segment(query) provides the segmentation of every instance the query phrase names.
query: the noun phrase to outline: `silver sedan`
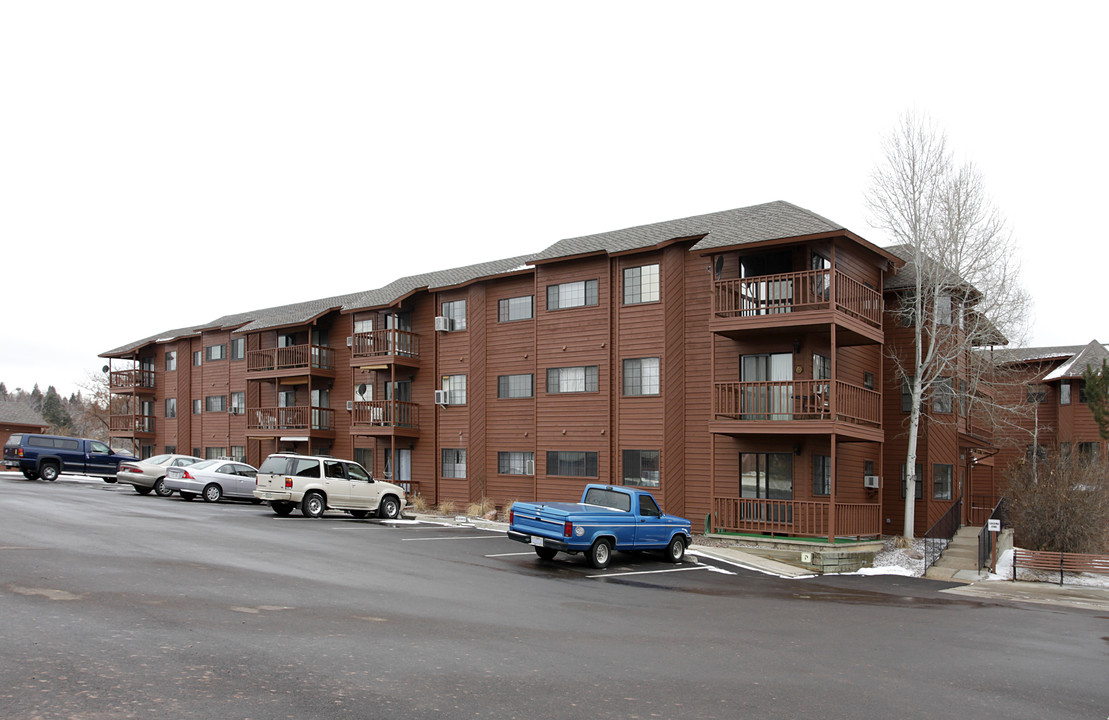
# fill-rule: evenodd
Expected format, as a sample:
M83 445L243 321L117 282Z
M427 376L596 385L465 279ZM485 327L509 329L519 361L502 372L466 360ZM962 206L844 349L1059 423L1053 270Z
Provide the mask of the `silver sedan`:
M120 462L116 478L118 482L132 485L137 492L144 495L148 494L153 490L158 496L167 497L173 493L165 487L164 481L168 468L188 466L202 460L198 457L178 454L163 454L139 460Z
M178 492L183 499L189 500L201 495L206 502L216 502L225 497L234 498L254 499L256 468L244 463L226 460L206 460L184 467L169 467L164 483L167 489Z

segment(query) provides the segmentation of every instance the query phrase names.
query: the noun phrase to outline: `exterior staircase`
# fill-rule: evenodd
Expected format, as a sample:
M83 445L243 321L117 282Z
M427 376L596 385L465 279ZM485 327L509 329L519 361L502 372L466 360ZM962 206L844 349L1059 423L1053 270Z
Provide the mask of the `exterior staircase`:
M941 580L961 580L972 581L978 579L978 536L983 527L980 526L964 526L959 529L947 548L943 550L937 562L924 573L926 578Z

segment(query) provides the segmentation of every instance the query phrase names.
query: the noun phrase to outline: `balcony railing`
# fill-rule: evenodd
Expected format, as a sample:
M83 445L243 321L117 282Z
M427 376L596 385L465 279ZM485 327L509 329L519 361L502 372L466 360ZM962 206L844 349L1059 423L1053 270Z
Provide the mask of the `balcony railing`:
M713 513L712 526L715 531L739 532L775 533L811 537L827 536L833 530L829 524L831 504L825 501L779 500L752 498L738 498L718 497L713 499ZM836 502L834 535L844 537L879 536L882 532L880 504L842 503Z
M328 431L334 429L334 409L304 406L272 407L250 408L247 412L247 430L323 430Z
M831 392L835 392L836 420L880 427L881 417L881 395L876 391L839 381L823 380L792 380L794 381L738 382L715 383L714 412L716 418L761 421L830 420L833 401Z
M251 350L247 352L247 372L261 372L303 368L308 369L320 369L329 370L333 368L333 351L329 347L314 345L298 345L292 346L259 350Z
M407 331L391 329L385 329L366 332L356 333L351 337L352 349L352 356L356 358L365 357L398 356L413 357L419 357L419 337L414 333Z
M110 433L154 433L154 416L140 415L129 415L111 415L109 419L109 427Z
M353 402L352 419L352 424L356 426L401 427L419 428L419 407L416 403L384 400L386 401L357 401Z
M155 371L147 369L130 369L110 372L110 391L119 391L139 389L155 389Z
M833 296L832 279L835 281L834 293L836 309L858 318L875 327L881 327L882 299L877 291L846 275L826 269L745 278L722 280L715 282L714 313L719 318L739 318L827 309L831 306Z

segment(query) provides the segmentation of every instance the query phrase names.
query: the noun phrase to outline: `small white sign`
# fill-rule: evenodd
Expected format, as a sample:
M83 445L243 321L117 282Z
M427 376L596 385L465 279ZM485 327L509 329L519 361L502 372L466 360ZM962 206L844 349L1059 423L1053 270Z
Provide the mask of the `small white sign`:
M988 531L993 532L1001 532L1001 523L1000 519L987 519L987 527Z

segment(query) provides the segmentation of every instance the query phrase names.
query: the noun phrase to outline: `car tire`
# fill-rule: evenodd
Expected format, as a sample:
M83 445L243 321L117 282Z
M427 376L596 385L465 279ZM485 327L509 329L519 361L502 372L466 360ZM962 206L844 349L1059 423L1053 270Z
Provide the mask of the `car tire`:
M595 569L603 569L607 567L611 560L612 548L612 544L610 540L603 538L596 540L587 552L587 556L590 563Z
M197 496L193 493L189 492L179 492L181 498L186 501L191 501Z
M27 480L33 480L31 481L37 480L39 476L37 472L32 471L28 470L24 470L23 474Z
M294 508L294 503L286 501L272 501L270 504L272 509L275 514L282 517L286 517L290 515Z
M149 495L153 488L140 486L133 486L137 494L144 495Z
M51 463L47 463L40 466L39 474L42 479L46 481L55 481L60 473L59 467L55 464Z
M552 548L535 546L534 549L537 556L542 560L548 561L553 559L557 554L558 551Z
M113 484L117 482L117 479L113 477L105 477L103 478L102 478L104 482L109 483L113 483Z
M349 512L351 516L357 519L363 519L367 517L369 513L365 510L351 510L347 512Z
M378 510L378 517L388 519L397 519L400 515L400 504L398 499L392 495L386 495L381 499Z
M326 502L323 496L317 492L311 492L304 496L301 505L301 512L305 517L314 518L318 518L322 516L326 510Z
M684 538L680 535L675 535L671 540L666 549L666 559L672 563L681 563L683 559L686 547Z
M154 492L160 497L168 497L172 495L173 491L165 487L164 478L158 478L154 483L153 488Z
M209 503L217 502L222 499L223 493L222 489L217 483L209 483L203 490L203 498L205 502L211 502Z

